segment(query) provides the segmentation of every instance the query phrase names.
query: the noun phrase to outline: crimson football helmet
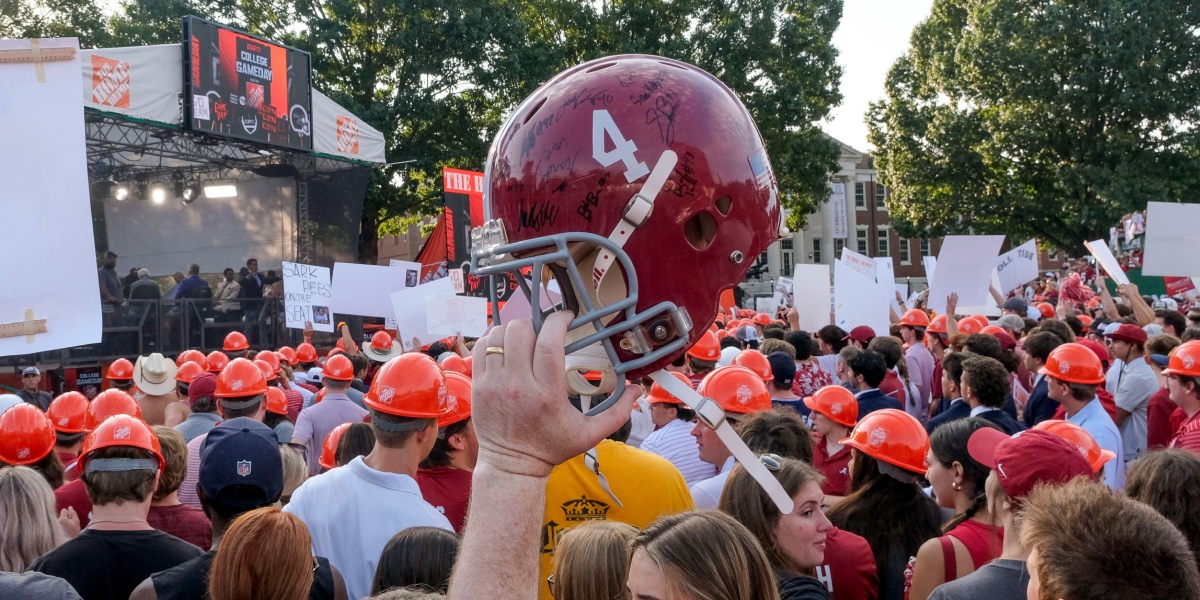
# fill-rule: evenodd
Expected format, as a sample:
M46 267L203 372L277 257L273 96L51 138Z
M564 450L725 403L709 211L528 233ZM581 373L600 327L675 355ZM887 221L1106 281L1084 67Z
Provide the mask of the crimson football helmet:
M734 93L715 77L692 65L656 56L622 55L591 61L559 74L532 94L513 113L495 137L486 165L484 208L486 222L472 232L472 274L482 276L532 269L535 283L514 276L533 307L540 306L540 294L555 281L563 300L551 309L575 312L568 337L568 379L573 392L581 394L612 393L612 398L589 411L592 415L616 400L626 378L635 379L671 364L705 332L719 310L719 293L741 282L752 263L784 231L775 178L760 134L750 114ZM591 369L605 373L599 387L587 383L579 373ZM539 332L544 314L534 310L534 326Z

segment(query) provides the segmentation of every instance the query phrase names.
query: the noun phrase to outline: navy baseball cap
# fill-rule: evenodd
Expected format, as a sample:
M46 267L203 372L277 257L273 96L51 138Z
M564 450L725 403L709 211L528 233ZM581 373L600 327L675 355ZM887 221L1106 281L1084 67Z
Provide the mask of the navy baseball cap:
M795 376L796 369L795 360L790 356L783 352L773 352L767 356L769 362L771 367L775 383L782 386L791 386Z
M256 420L246 417L239 417L221 423L209 432L202 449L198 483L209 499L224 505L242 508L255 508L269 505L278 500L283 490L283 470L278 439L273 429Z

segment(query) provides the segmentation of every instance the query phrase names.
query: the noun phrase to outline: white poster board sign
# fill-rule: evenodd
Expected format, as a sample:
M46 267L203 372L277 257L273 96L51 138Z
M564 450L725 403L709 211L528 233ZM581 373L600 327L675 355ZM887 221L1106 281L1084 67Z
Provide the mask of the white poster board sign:
M834 300L835 324L847 331L861 325L869 326L878 334L882 335L889 330L890 324L889 310L890 306L888 297L874 280L860 273L842 260L834 264Z
M1039 277L1036 240L1030 240L1020 246L1003 254L999 257L996 269L998 276L998 291L1003 295Z
M799 264L794 267L793 282L793 293L794 305L798 312L800 329L810 332L814 332L830 323L829 313L832 301L832 293L830 285L830 266L823 264Z
M429 330L428 307L425 299L430 296L442 298L454 295L452 283L448 277L439 279L414 287L404 288L389 294L389 298L397 325L397 336L406 351L414 348L413 338L418 338L420 347L453 334L440 334ZM390 271L392 267L381 267Z
M771 311L772 317L777 310L783 307L791 308L794 302L794 294L793 290L794 284L792 278L788 277L779 277L776 281L773 297L773 307Z
M1191 204L1148 202L1142 271L1143 275L1181 277L1200 276L1200 232L1196 232L1196 224L1200 222L1200 205Z
M440 337L459 335L479 338L487 329L487 310L488 298L453 295L429 295L424 298L426 306L427 331Z
M411 280L416 285L416 277L409 274L404 268L339 262L334 265L332 276L333 291L330 303L332 311L338 313L385 318L392 316L393 310L390 298L391 293L410 287L406 284Z
M0 292L0 325L19 336L0 338L0 355L20 355L100 342L104 317L117 325L130 308L100 302L85 144L84 98L80 92L81 62L77 54L74 60L0 64L0 201L6 226L0 240L0 252L9 259L7 283ZM76 38L39 39L41 50L61 48L79 49ZM0 50L30 50L32 44L27 40L0 40ZM22 334L37 328L33 322L45 319L46 333ZM120 277L131 265L118 262L115 276Z
M1085 242L1085 245L1101 266L1117 284L1126 285L1130 283L1130 281L1125 273L1120 267L1119 263L1103 240L1095 240L1097 241Z
M304 329L307 322L311 323L314 331L333 332L334 326L330 303L332 288L329 268L284 261L282 265L286 322L286 327L291 328Z
M872 280L876 280L876 267L874 259L844 247L840 261L844 263L857 272L868 277Z
M989 303L990 296L989 289L992 274L997 263L997 256L1004 239L1002 235L983 236L948 236L943 239L930 289L927 307L939 314L945 312L947 297L952 293L958 294L959 305L965 306L982 306Z
M763 313L773 316L775 312L776 303L774 297L755 297L755 308L756 312Z
M926 274L926 278L927 290L932 283L936 269L937 258L933 256L926 256L922 258L922 264Z
M831 237L834 239L846 239L848 236L848 212L846 200L845 183L839 182L830 183L831 191L829 202L831 209L832 224L831 225Z

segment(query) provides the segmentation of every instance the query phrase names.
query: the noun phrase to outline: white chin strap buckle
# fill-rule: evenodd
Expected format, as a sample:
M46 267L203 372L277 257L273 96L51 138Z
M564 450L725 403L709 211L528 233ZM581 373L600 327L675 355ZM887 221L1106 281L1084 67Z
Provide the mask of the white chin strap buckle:
M775 477L741 439L726 419L726 413L713 399L701 396L698 392L685 383L677 379L665 370L660 370L648 375L671 395L692 407L701 422L714 430L726 447L747 472L754 478L784 515L789 514L794 510L794 502Z

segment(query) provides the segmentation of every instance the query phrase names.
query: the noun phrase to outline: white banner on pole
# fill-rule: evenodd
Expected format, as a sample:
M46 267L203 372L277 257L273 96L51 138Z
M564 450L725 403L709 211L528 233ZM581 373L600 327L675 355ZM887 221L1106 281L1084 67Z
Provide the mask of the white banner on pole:
M1085 242L1085 246L1101 266L1116 283L1123 285L1129 284L1130 281L1125 273L1120 267L1119 263L1102 239L1089 242Z
M998 252L1004 240L1003 235L975 236L948 236L943 239L934 276L931 282L927 307L939 314L945 312L947 297L956 292L961 306L981 306L990 302L989 286L996 265Z
M306 322L311 323L314 331L333 332L334 328L330 306L332 290L329 268L284 261L282 267L286 321L286 327L291 328L304 329Z
M996 268L999 279L998 291L1003 295L1037 278L1039 274L1036 240L1030 240L1020 246L1000 256Z
M832 291L830 285L830 266L822 264L799 264L794 267L793 282L793 294L794 304L799 316L799 326L802 330L813 332L831 323L829 315L832 299Z
M831 234L832 239L846 239L848 236L848 211L846 203L846 199L845 184L841 182L834 182L830 184L831 190L831 195L829 201L829 205L831 208L832 225Z

